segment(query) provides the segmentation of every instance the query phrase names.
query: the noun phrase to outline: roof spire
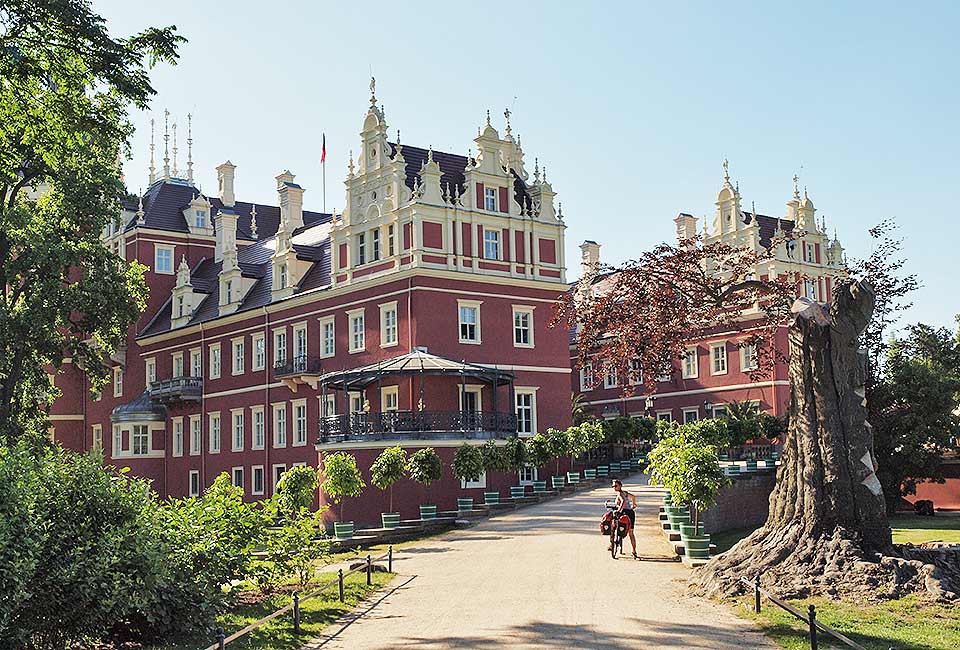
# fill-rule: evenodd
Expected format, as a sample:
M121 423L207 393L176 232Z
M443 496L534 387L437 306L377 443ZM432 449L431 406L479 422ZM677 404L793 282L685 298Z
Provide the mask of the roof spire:
M154 152L155 148L154 139L154 120L151 116L150 123L150 158L148 184L151 185L155 182L156 178L154 159Z
M375 90L376 82L375 77L371 76L369 87L370 87L371 95L370 101L371 107L376 108L377 100L375 94Z
M754 222L756 223L757 215L755 207L755 203L753 200L751 203L751 211Z
M256 204L252 204L251 211L251 225L250 227L251 233L255 238L258 237L257 217L256 208Z
M490 113L489 109L487 109L486 114L486 122L487 126L491 126L491 122Z
M177 123L175 120L172 126L173 136L173 145L172 149L173 157L173 167L172 172L174 177L178 177L178 173L177 154L178 150L177 145Z
M558 202L558 210L557 215L558 221L563 222L562 202Z
M540 173L539 168L538 157L535 157L534 183L537 184L540 182Z
M142 193L142 187L139 192L138 201L138 208L136 213L137 219L137 224L141 225L145 223L144 215L145 215L143 206Z
M509 136L512 132L511 128L510 119L511 112L508 108L504 110L504 114L506 122L505 135Z
M352 178L354 175L354 162L352 152L352 148L349 153L348 174Z
M799 182L799 176L795 173L793 177L794 191L794 198L798 200L800 198L798 182Z
M188 135L187 140L188 150L187 173L187 180L193 183L193 172L192 149L192 113L188 113L187 117L188 121Z
M170 176L169 155L169 130L168 126L169 122L169 110L165 109L164 114L164 159L163 178L167 180Z
M724 177L725 181L729 183L730 178L729 171L729 163L727 159L728 158L724 158L722 165L724 173Z

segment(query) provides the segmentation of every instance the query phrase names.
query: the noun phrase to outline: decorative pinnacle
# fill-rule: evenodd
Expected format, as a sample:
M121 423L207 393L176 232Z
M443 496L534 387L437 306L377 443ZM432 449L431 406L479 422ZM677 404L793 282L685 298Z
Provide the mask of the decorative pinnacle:
M370 102L372 107L376 108L377 100L375 94L375 90L376 82L375 77L371 76L369 87L370 87L371 95Z
M539 183L540 179L540 173L539 168L538 157L535 157L535 161L534 180L535 183Z
M353 159L352 148L349 153L349 162L348 164L349 176L353 177L354 173L354 161Z
M558 220L562 222L563 221L562 202L558 202L558 209L557 216Z
M434 162L433 155L432 145L430 145L428 149L428 153L427 164L432 163Z
M491 126L491 122L490 113L489 109L487 109L486 114L486 122L487 126Z
M154 156L154 151L155 147L154 140L154 119L150 118L150 154L149 177L149 183L151 186L154 182L156 177L155 173Z
M511 112L508 108L504 110L504 114L506 122L505 134L510 135L512 131L511 130L510 118Z
M141 224L145 223L144 215L145 215L143 206L142 193L142 187L139 191L138 202L138 208L136 213L137 219L137 223Z
M172 172L174 177L178 177L178 173L177 154L178 150L177 145L177 125L176 121L172 124L173 138L173 145L172 149L173 157L173 167Z
M730 178L729 173L729 163L728 161L725 157L722 164L723 169L725 181L729 182Z
M187 174L187 178L192 184L193 180L193 172L192 149L192 113L188 113L187 117L188 121L188 136L187 140L188 148Z
M794 188L794 196L795 200L800 198L799 192L799 188L798 184L799 178L797 174L794 174L793 178Z
M751 212L754 219L755 220L757 215L755 207L755 203L753 200L751 203Z
M543 170L543 183L547 184L547 170L546 165L544 165Z
M806 200L808 198L807 193L807 188L808 187L804 186L803 191L803 198Z
M170 174L168 145L169 141L169 130L168 126L169 120L169 110L165 109L164 114L164 145L165 149L164 154L164 166L163 175L164 179L169 178Z
M257 204L253 204L251 208L251 233L254 237L258 236L256 205Z

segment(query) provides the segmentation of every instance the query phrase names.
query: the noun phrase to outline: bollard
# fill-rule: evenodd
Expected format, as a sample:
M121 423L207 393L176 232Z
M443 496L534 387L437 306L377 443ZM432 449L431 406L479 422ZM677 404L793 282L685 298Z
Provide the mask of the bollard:
M818 650L817 631L815 620L816 618L815 606L811 603L808 608L809 634L811 650Z
M299 636L301 632L300 619L300 599L298 593L294 593L293 598L293 612L294 634Z
M755 577L754 582L754 611L759 614L761 611L761 602L760 579L760 573L758 572Z
M217 627L217 638L218 646L219 650L223 650L225 645L225 636L223 627Z
M366 583L368 586L372 585L372 565L371 556L369 553L366 558Z
M392 573L393 553L393 548L391 544L388 548L388 572Z
M339 568L338 572L339 592L339 598L340 602L344 602L344 581L343 570Z

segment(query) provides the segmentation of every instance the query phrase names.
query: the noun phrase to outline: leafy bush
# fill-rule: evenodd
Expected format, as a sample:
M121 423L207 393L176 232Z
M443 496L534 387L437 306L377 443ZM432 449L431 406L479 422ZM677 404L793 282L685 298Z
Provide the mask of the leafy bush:
M692 443L702 446L711 446L718 449L741 443L737 442L733 439L733 432L728 421L724 418L710 418L680 425L676 427L669 437L677 436L677 432Z
M567 438L567 448L570 455L575 457L594 449L604 442L605 432L602 425L595 421L590 421L568 428L565 433Z
M484 458L479 448L475 446L465 442L456 452L452 465L453 472L455 477L462 482L467 481L477 481L484 470Z
M526 440L526 453L529 463L538 468L544 466L552 457L546 437L539 433Z
M716 447L711 445L703 445L702 440L693 435L686 435L692 431L684 426L678 428L675 435L663 438L649 454L649 466L651 483L661 485L670 490L674 503L685 503L691 505L694 526L699 524L699 513L713 505L718 491L726 482L720 465Z
M309 510L313 502L319 483L319 476L316 469L306 466L295 466L284 472L277 486L277 505L281 513L290 518L295 518L305 511Z
M389 511L393 513L393 495L392 488L394 483L403 478L407 464L406 452L400 446L384 449L371 466L371 481L378 488L382 490L389 490Z
M511 469L510 462L504 447L498 446L494 440L488 440L481 448L483 462L483 466L486 471L499 472L505 472Z
M424 485L428 485L442 478L442 462L439 456L434 449L428 447L419 450L412 454L408 462L407 469L410 478L419 483Z
M301 589L307 586L316 574L316 561L330 552L330 542L325 537L322 510L311 513L306 512L285 522L281 527L270 530L266 540L268 562L273 566L273 574L283 578L294 577Z
M627 444L640 441L652 441L656 435L656 422L652 417L644 416L640 417L619 417L601 423L606 434L605 441L617 444Z
M362 479L355 457L347 452L337 452L324 458L322 465L322 471L325 477L322 486L323 491L330 497L333 502L341 504L340 520L343 518L342 503L342 497L356 497L360 495L365 485Z
M523 440L516 436L508 438L504 452L510 469L519 470L526 466L528 462L527 449Z

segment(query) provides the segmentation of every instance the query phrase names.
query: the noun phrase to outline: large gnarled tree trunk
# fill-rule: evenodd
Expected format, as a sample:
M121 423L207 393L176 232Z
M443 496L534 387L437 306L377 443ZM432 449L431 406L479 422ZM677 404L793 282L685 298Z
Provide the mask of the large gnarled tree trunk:
M859 281L837 291L829 311L821 304L797 301L793 311L798 314L789 331L791 397L789 429L766 524L693 575L694 587L711 595L729 595L743 592L740 577L752 578L760 572L763 584L774 587L782 597L800 597L815 594L891 597L925 588L938 597L953 597L944 575L932 565L895 555L881 487L876 475L872 432L866 418L864 385L866 373L865 357L859 352L859 339L874 310L874 292L868 284Z

